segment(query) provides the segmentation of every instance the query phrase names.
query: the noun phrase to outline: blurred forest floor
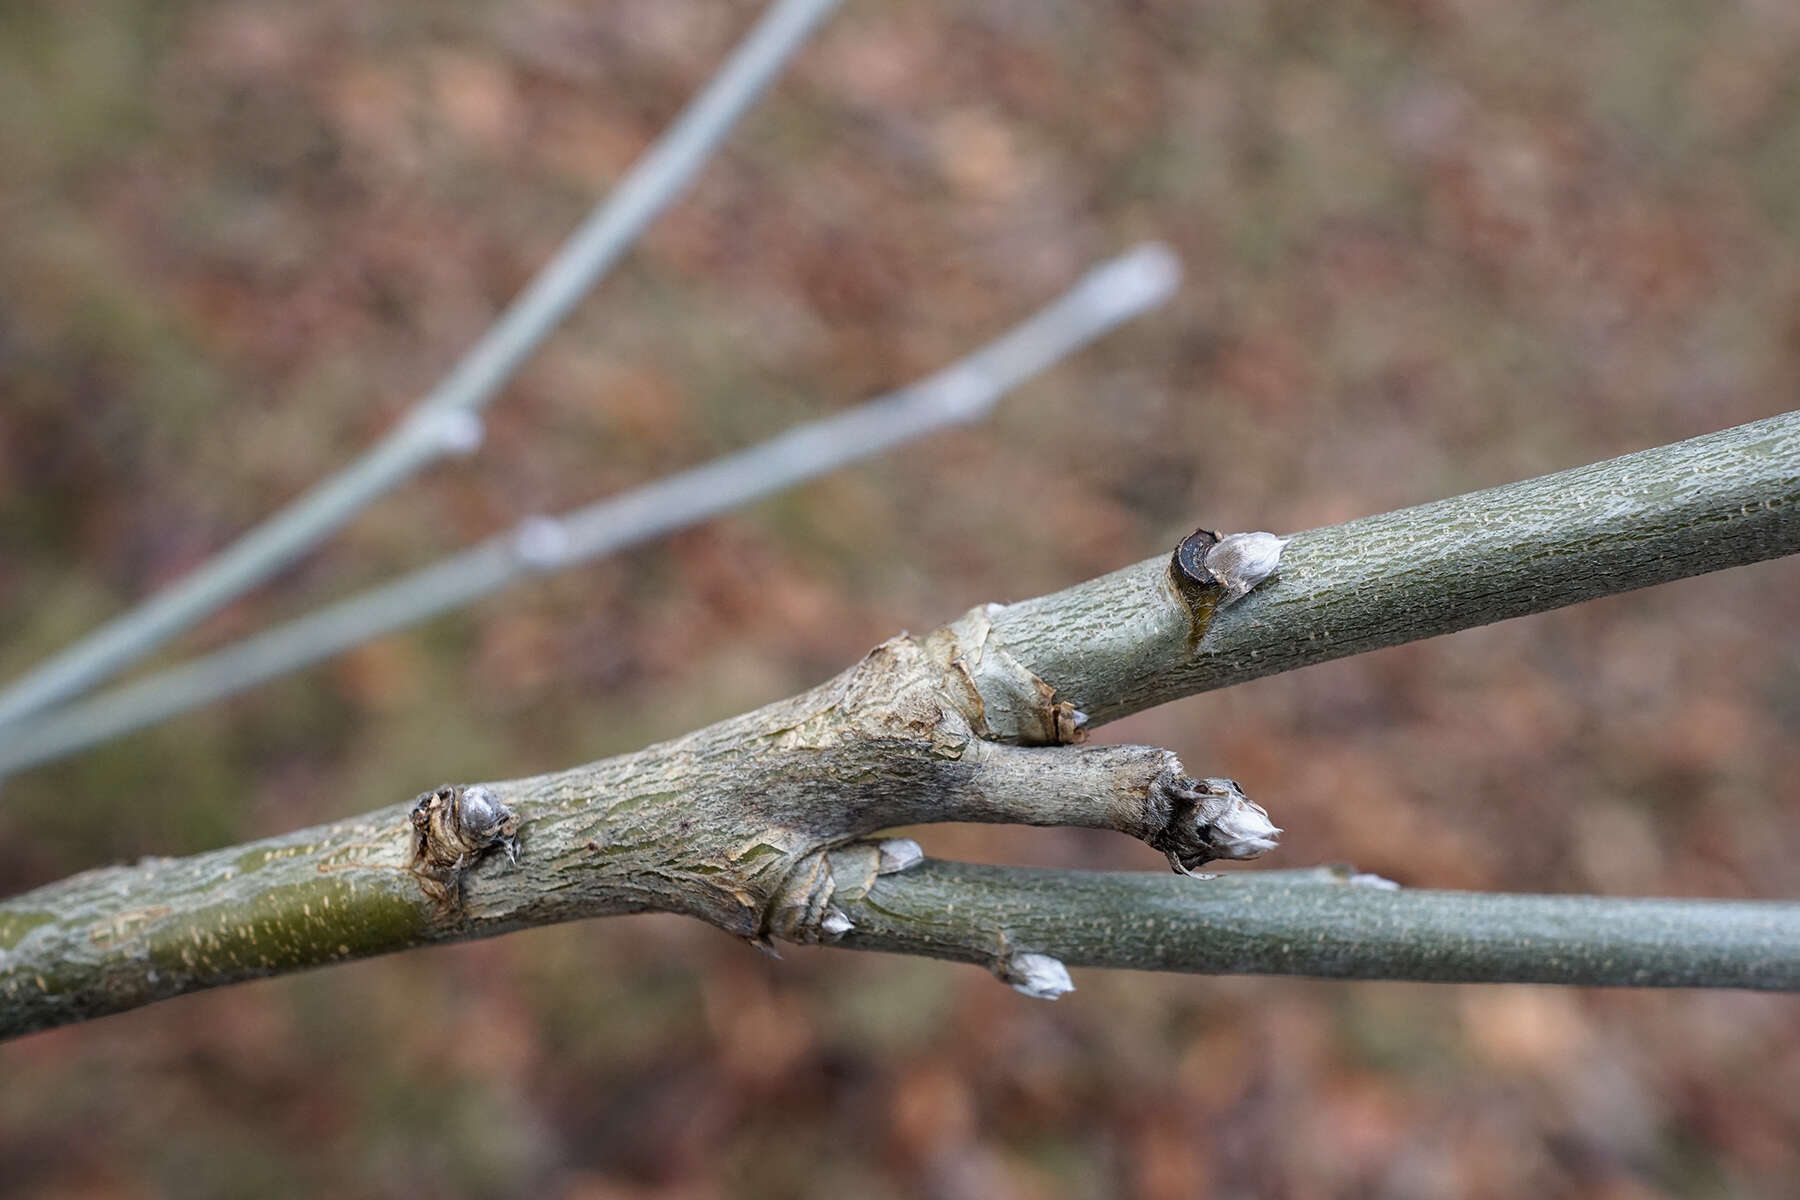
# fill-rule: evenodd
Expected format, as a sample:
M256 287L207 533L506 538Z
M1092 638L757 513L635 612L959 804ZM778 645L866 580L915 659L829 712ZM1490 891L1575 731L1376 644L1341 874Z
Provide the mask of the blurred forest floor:
M975 345L1136 239L1171 241L1190 268L1179 301L1006 400L995 418L626 556L527 587L226 704L5 783L0 802L0 885L9 894L106 861L194 851L393 803L441 781L531 773L629 749L811 685L893 632L1052 589L1167 549L1195 526L1298 530L1615 455L1785 410L1800 388L1800 6L1775 0L1027 3L849 4L650 238L494 408L485 448L379 504L333 544L185 641L204 649L512 524L622 489L910 380ZM1094 1197L1791 1196L1800 1172L1800 1004L1786 997L1076 974L1079 992L1053 1005L1023 999L971 967L815 950L774 962L698 923L654 916L577 924L213 993L0 1047L0 1192L10 1196ZM703 0L404 3L101 0L0 10L0 668L6 678L183 572L372 441L451 362L716 65L759 6ZM1198 771L1236 776L1291 831L1270 867L1342 861L1421 887L1791 898L1800 875L1800 563L1739 570L1258 682L1133 718L1103 736L1172 746ZM934 854L1083 867L1164 869L1147 847L1086 831L931 829Z

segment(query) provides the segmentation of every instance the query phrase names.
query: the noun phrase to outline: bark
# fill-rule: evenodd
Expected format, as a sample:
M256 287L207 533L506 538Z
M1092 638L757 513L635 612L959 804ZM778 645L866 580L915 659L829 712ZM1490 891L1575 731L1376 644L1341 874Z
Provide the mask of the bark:
M0 1034L12 1034L118 1011L201 988L439 941L483 936L580 917L657 910L695 915L749 940L827 941L844 926L825 849L843 847L891 825L957 820L1090 825L1144 837L1185 867L1219 856L1216 819L1248 807L1229 782L1187 779L1173 753L1149 747L1022 746L980 737L1034 738L1003 710L987 711L953 658L963 646L948 629L923 639L893 638L840 676L802 695L644 750L541 777L442 788L368 816L226 850L85 873L0 904ZM912 865L918 855L895 843L890 866ZM1052 701L1037 724L1056 729L1058 711ZM867 854L879 868L879 842Z
M1269 826L1229 780L1196 780L1164 749L1077 746L1088 726L1196 691L1347 654L1800 549L1800 413L1625 458L1294 537L1275 577L1231 608L1248 582L1240 569L1269 543L1192 537L1174 552L1037 601L980 607L923 638L895 637L840 676L793 698L636 753L533 778L440 788L366 816L213 853L89 872L0 903L0 1035L18 1034L243 979L550 922L655 909L695 915L749 940L831 941L963 958L986 956L1002 977L1033 994L1053 995L1067 983L1055 951L1101 952L1049 936L1093 925L1081 874L1033 877L1033 903L981 909L990 885L939 866L915 872L916 846L867 839L888 826L968 820L1093 826L1131 834L1165 851L1176 870L1267 849ZM1661 980L1791 987L1800 919L1794 905L1764 905L1752 920L1782 967L1755 978L1657 966ZM1339 974L1345 945L1321 925L1317 953L1266 954L1244 969ZM1167 956L1140 937L1093 961L1155 968L1220 970L1217 956ZM1533 912L1516 897L1470 898L1491 937L1528 936ZM1245 885L1174 880L1194 907L1167 920L1212 923ZM1387 956L1386 977L1541 978L1498 958L1469 974L1407 974L1402 954ZM938 909L981 928L932 940L915 927ZM885 916L929 884L938 889L911 929ZM1601 947L1612 910L1593 909L1572 928ZM1378 913L1379 889L1348 889L1340 903ZM1590 982L1636 982L1629 965L1570 977ZM1294 944L1305 922L1253 935ZM1656 943L1679 957L1679 936Z
M1016 946L1072 965L1228 974L1260 973L1358 979L1800 990L1800 904L1745 901L1634 899L1557 895L1503 895L1407 889L1341 868L1235 873L1204 884L1145 873L1070 872L929 862L914 871L877 880L866 894L841 901L853 928L839 944L850 948L897 952L978 963L1002 973Z
M1297 534L1283 552L1280 575L1259 587L1254 598L1221 614L1196 654L1187 652L1193 637L1190 614L1165 585L1164 559L1152 559L1053 594L1006 607L994 619L994 635L1061 695L1102 723L1178 698L1329 660L1800 551L1800 412L1791 412L1728 430L1575 469Z

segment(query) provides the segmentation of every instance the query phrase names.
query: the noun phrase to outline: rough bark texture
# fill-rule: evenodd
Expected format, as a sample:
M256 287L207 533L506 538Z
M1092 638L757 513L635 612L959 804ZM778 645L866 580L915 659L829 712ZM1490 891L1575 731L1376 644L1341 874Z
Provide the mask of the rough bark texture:
M862 944L991 961L1016 987L1051 996L1066 984L1048 931L1084 929L1080 876L1048 876L1029 905L979 935L935 936L891 924L913 880L889 892L879 876L918 860L894 844L855 843L886 827L948 820L1082 825L1128 832L1165 850L1178 870L1267 848L1269 827L1227 780L1190 780L1169 752L1148 747L1073 747L1088 726L1180 695L1381 646L1800 549L1800 414L1791 414L1655 451L1294 537L1277 577L1235 607L1213 613L1243 586L1227 569L1203 579L1210 534L1166 555L1054 595L1011 606L984 605L928 636L886 641L852 669L802 695L635 753L536 778L442 788L363 817L208 854L90 872L0 903L0 1036L27 1032L229 982L420 945L582 917L655 909L693 914L748 939L837 940L887 895L890 925L855 930ZM1316 954L1267 955L1237 969L1147 949L1082 960L1132 966L1342 973L1345 956L1321 933ZM1768 905L1754 916L1787 963L1785 976L1661 975L1728 986L1792 986L1796 906ZM965 922L985 886L936 871L937 903ZM1194 902L1193 921L1216 921L1220 898L1250 893L1177 880ZM1389 955L1389 978L1547 978L1546 974L1424 973ZM1525 919L1517 898L1495 897L1472 906ZM1625 973L1554 976L1592 982L1635 982ZM1291 945L1308 925L1263 934ZM1043 945L1013 946L1023 930Z
M16 1033L118 1011L201 988L438 941L484 936L568 919L655 909L695 915L747 939L829 940L843 923L832 901L837 884L823 851L844 846L888 826L943 821L989 821L1105 827L1146 839L1189 866L1218 855L1211 821L1239 798L1228 782L1189 780L1172 753L1149 747L1023 746L1058 728L1056 704L1029 675L987 664L988 684L1010 696L1042 695L1042 711L986 706L961 663L969 648L952 629L922 639L892 638L835 679L797 696L645 750L539 777L434 789L408 805L228 850L86 873L0 904L0 1033Z

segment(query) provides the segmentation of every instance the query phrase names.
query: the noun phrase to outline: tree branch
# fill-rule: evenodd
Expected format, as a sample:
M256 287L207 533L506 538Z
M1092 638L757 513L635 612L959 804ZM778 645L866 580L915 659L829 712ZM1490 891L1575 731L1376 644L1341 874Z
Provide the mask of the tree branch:
M1195 654L1191 611L1168 581L1168 559L1159 556L1054 594L1000 608L991 614L991 637L1098 724L1185 696L1368 651L1800 551L1800 411L1603 462L1295 535L1282 554L1280 574L1218 619Z
M860 932L866 946L990 958L1010 983L1050 996L1067 977L1045 948L1074 948L1074 961L1356 973L1352 946L1370 945L1370 974L1795 987L1796 905L1628 904L1529 897L1395 898L1376 888L1296 890L1282 908L1251 884L1167 883L1227 908L1234 928L1263 928L1264 950L1220 959L1225 942L1181 941L1189 958L1164 958L1150 927L1084 910L1080 878L1037 876L1036 916L1002 876L932 867L915 887L961 878L994 919L972 921L911 909L916 846L865 840L892 825L973 820L1086 825L1142 837L1184 871L1215 857L1252 857L1272 844L1273 828L1228 780L1191 780L1170 752L1149 747L1076 747L1088 724L1211 686L1800 548L1792 507L1800 488L1800 415L1792 414L1642 454L1296 537L1274 583L1225 608L1275 562L1270 535L1191 536L1171 555L1023 605L981 607L921 638L891 638L846 672L805 693L643 751L536 778L434 789L409 805L233 849L86 873L0 904L0 1032L22 1033L236 980L581 917L656 909L695 915L750 940L831 941ZM1083 926L1097 922L1140 944L1112 960ZM1411 953L1380 922L1405 918L1424 947Z
M1265 974L1442 982L1524 982L1597 986L1737 988L1800 991L1800 903L1487 894L1404 889L1339 868L1235 873L1198 884L1175 876L1010 868L930 861L915 869L878 879L865 896L837 900L853 926L838 945L979 963L1006 976L1009 957L1042 954L1071 965L1218 974Z
M434 389L385 437L359 459L250 531L177 583L75 643L0 691L0 726L21 720L82 692L139 660L304 554L379 498L446 453L471 452L482 438L478 414L663 210L680 196L729 130L840 0L775 0L716 75Z

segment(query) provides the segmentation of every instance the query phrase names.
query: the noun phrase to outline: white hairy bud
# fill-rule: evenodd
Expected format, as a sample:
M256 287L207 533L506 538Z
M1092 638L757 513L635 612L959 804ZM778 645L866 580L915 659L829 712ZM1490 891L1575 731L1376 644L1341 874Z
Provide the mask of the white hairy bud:
M879 855L877 873L881 875L893 874L905 871L924 860L923 850L917 841L909 838L883 839L878 848Z
M1219 603L1222 608L1241 598L1276 571L1283 549L1289 540L1266 532L1233 533L1222 538L1205 555L1205 566L1225 589Z
M491 829L505 819L505 809L493 792L484 786L476 785L463 790L460 797L458 815L463 827L472 834L479 835Z
M1060 960L1045 954L1023 952L1008 955L997 962L994 969L998 977L1022 994L1037 999L1053 1000L1074 990L1074 985L1066 967Z
M1275 848L1282 830L1273 824L1264 808L1237 792L1224 812L1212 819L1208 840L1213 857L1219 859L1238 860L1255 858Z

